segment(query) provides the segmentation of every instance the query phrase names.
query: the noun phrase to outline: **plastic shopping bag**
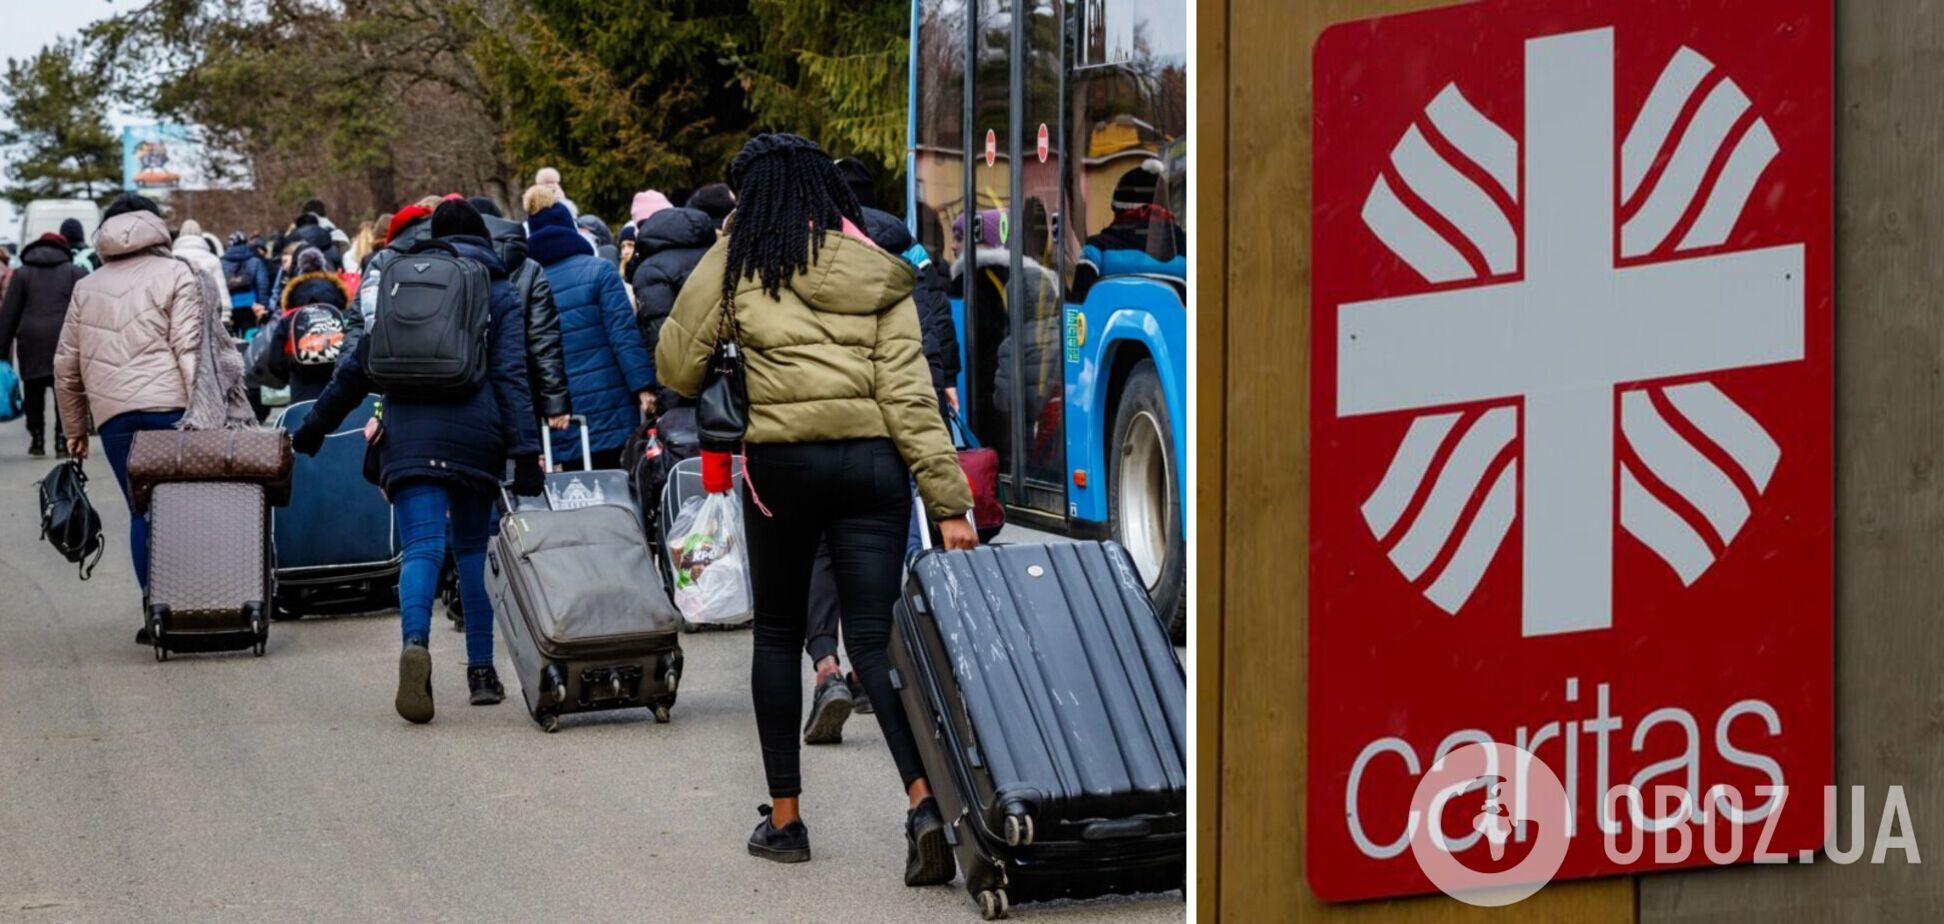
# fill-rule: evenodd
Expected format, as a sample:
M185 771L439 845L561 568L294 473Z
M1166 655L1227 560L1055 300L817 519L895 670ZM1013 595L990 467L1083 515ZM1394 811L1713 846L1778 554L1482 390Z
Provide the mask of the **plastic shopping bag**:
M674 582L674 601L687 623L706 625L735 625L747 622L753 617L753 601L740 498L733 492L703 494L685 501L674 521L667 546Z

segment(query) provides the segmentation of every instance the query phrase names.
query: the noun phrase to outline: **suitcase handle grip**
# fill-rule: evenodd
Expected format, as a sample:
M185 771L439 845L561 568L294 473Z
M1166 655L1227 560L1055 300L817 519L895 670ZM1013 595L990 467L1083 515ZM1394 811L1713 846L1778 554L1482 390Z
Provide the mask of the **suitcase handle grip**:
M1081 836L1084 841L1097 841L1147 837L1152 831L1152 826L1148 821L1136 818L1106 821L1096 821L1089 824L1083 829Z
M592 471L591 452L591 445L587 418L583 415L570 415L570 425L578 428L581 448L582 471ZM540 432L543 445L543 454L546 472L557 472L561 470L555 460L551 435L551 428L546 425L545 421L541 421Z

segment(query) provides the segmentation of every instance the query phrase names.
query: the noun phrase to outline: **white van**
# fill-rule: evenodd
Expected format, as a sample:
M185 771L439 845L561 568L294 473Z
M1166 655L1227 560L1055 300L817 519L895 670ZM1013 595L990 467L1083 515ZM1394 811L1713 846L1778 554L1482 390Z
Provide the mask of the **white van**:
M95 202L85 199L40 199L31 202L24 208L19 240L23 246L48 233L58 233L63 222L70 218L78 219L82 224L86 238L91 240L101 221L102 210Z

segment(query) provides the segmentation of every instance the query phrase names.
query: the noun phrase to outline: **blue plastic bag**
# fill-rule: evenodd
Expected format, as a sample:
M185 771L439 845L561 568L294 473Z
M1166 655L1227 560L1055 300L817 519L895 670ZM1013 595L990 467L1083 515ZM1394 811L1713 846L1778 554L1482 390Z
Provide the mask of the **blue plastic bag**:
M0 422L7 422L20 418L24 409L24 397L22 381L10 363L0 362Z

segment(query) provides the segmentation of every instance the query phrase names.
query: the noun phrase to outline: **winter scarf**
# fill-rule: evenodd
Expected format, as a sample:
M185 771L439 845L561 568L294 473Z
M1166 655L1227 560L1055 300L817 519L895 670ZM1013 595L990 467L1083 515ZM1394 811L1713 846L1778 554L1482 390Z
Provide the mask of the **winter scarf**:
M187 407L177 427L184 430L253 429L259 425L244 388L242 353L234 348L222 321L227 312L219 309L228 303L211 278L182 257L174 257L189 267L198 285L198 309L204 324L198 353L195 381L191 384ZM156 255L171 256L166 247L157 247Z

